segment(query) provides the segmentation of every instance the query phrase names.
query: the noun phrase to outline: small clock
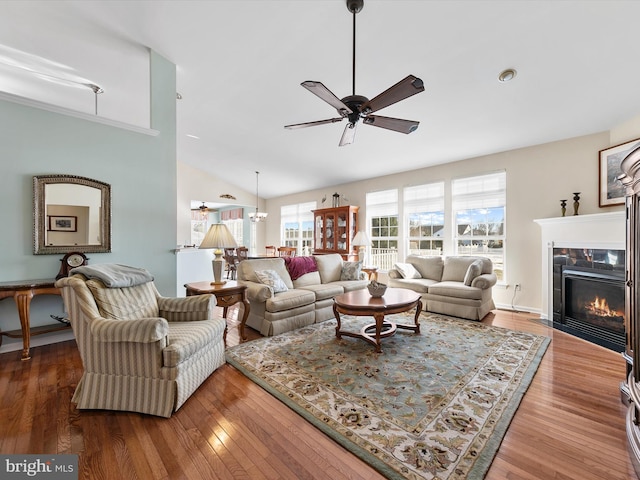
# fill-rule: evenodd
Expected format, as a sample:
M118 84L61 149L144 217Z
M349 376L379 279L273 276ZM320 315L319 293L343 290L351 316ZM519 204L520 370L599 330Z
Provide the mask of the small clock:
M68 252L61 260L61 265L60 270L57 276L56 275L56 280L63 278L68 276L70 269L84 265L88 264L88 259L83 253L77 252Z

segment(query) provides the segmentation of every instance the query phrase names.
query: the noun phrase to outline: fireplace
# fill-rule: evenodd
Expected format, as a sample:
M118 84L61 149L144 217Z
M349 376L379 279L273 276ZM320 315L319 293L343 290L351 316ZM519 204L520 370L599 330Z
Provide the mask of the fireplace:
M554 249L554 295L553 326L561 330L615 351L622 352L625 348L625 332L624 313L625 309L624 268L625 250L571 249Z
M534 220L541 226L542 268L542 309L544 317L554 327L617 351L624 351L623 355L627 363L627 377L630 381L621 383L621 393L625 403L630 403L626 420L626 430L630 456L640 480L640 368L640 315L637 301L640 291L640 230L640 157L632 169L624 168L626 159L622 161L621 168L627 175L635 175L635 180L628 183L636 190L631 198L627 187L626 209L613 212ZM571 300L563 299L563 292L570 294L596 294L597 300L580 300L580 304L590 306L596 312L577 314ZM624 315L626 323L621 331L618 312L620 283L626 297ZM590 386L589 379L585 377L585 390L579 394L588 396ZM606 297L606 310L602 302L602 296ZM626 342L623 348L619 346L622 339Z

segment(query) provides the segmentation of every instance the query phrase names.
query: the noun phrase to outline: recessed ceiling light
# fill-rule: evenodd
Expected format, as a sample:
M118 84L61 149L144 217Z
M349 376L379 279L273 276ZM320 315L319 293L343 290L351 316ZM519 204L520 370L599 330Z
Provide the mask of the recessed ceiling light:
M195 135L190 134L186 134L186 136L194 139L199 139L201 138Z
M498 76L498 80L503 83L511 81L517 75L517 71L514 69L509 69L502 71Z

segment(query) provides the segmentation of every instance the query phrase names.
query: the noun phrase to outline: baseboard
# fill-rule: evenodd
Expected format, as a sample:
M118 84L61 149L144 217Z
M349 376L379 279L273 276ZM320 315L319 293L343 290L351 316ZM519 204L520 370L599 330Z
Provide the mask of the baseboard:
M495 305L498 310L508 311L518 313L529 313L539 315L542 317L542 313L540 309L520 305L500 304L499 303Z
M30 347L31 351L35 347L57 343L65 341L74 340L74 336L73 331L69 330L61 332L56 332L34 336L30 337ZM23 347L22 339L8 339L4 336L0 348L0 354L17 351L21 351Z

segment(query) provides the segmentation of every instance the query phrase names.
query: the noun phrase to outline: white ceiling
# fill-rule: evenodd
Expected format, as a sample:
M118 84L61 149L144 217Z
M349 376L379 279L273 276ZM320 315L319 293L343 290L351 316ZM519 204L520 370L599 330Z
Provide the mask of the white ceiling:
M417 131L408 135L360 124L353 146L337 147L345 122L297 130L284 130L283 125L336 117L335 110L299 85L304 80L321 81L340 98L351 94L352 18L343 0L307 0L119 1L0 1L0 81L0 90L34 98L44 93L41 79L16 80L15 67L6 66L12 56L23 62L30 56L70 68L76 77L90 80L106 89L98 99L107 113L138 123L148 117L148 95L140 94L148 83L148 67L140 61L148 46L176 64L178 93L178 159L250 192L255 190L255 171L260 170L260 196L270 198L607 130L639 114L640 43L635 34L640 11L639 1L533 1L367 0L357 19L356 93L371 98L411 73L423 79L426 91L380 111L381 115L421 121ZM56 103L71 91L93 110L93 93L62 87L58 92L47 91L48 101ZM509 66L519 71L512 83L498 83L498 73Z

